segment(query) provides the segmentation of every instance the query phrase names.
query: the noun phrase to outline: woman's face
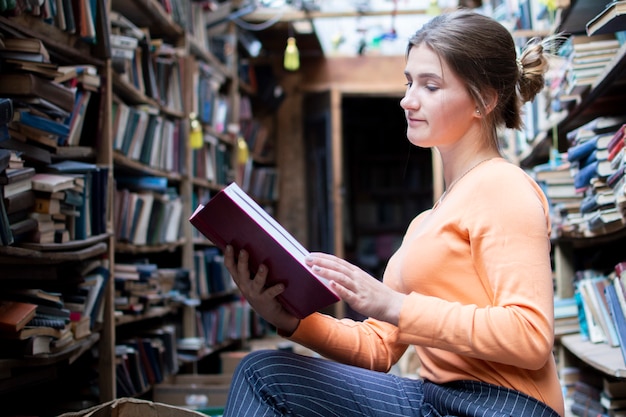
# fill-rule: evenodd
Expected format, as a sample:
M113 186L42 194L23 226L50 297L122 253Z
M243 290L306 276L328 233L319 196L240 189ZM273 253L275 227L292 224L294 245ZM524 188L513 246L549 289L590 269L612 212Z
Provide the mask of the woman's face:
M476 103L469 94L464 83L435 52L427 46L421 45L411 49L408 55L405 71L407 82L407 87L405 95L401 102L407 121L407 137L412 144L422 147L443 147L457 143L479 119L480 114L476 110Z

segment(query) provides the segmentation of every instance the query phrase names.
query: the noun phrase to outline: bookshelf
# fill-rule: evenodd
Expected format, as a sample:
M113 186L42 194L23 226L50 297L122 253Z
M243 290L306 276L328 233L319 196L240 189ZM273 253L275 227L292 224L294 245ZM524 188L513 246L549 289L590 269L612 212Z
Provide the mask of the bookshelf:
M557 117L552 118L553 124L547 135L538 135L531 151L521 159L521 165L536 172L551 156L550 152L558 152L566 163L569 154L573 160L574 152L566 153L582 142L583 132L588 128L601 135L600 120L606 120L607 124L616 123L615 129L607 128L607 132L616 132L621 124L620 118L625 116L621 103L625 96L624 81L626 75L624 43L620 41L616 52L592 84L582 91L576 100L565 106ZM606 223L599 229L592 227L591 220L595 212L589 212L581 218L581 223L575 223L576 214L570 216L569 211L555 209L553 226L554 232L552 243L555 281L555 295L562 300L579 295L580 283L588 279L610 277L616 274L614 267L624 259L619 247L623 247L626 230L623 218L611 223ZM580 327L574 334L557 334L557 357L564 381L573 367L580 370L580 375L586 374L588 370L602 378L611 378L622 382L626 376L622 354L618 346L612 346L607 342L590 341L594 337L579 335ZM572 1L570 6L562 12L560 21L554 31L587 38L585 28L587 23L604 10L605 2L579 0ZM606 175L596 174L592 182L579 189L578 214L583 213L583 197L594 196L609 179ZM585 166L580 162L573 162L573 166L567 169L575 180ZM576 390L572 381L565 381L569 394ZM612 207L620 207L621 203L616 198Z
M213 13L195 1L113 0L106 2L78 1L77 6L97 6L86 21L75 19L73 29L62 23L53 1L45 1L40 8L26 8L26 2L17 1L17 9L0 12L0 31L4 37L40 39L48 50L52 64L65 67L79 65L90 68L88 75L70 77L64 83L90 95L82 128L72 146L35 147L46 150L47 160L28 155L27 163L38 172L55 163L67 161L87 163L93 170L81 180L93 185L90 204L101 211L89 213L89 228L61 243L44 243L25 240L0 247L1 292L30 283L61 292L79 287L92 276L95 267L108 271L101 297L103 309L87 335L73 341L70 347L42 356L9 356L0 360L0 395L7 410L23 413L27 397L32 400L32 384L51 394L41 395L42 402L31 403L33 414L68 411L123 396L150 396L155 384L167 376L185 370L184 363L197 370L195 363L205 355L241 344L241 339L254 335L246 328L215 341L208 341L197 322L202 311L218 312L246 307L232 287L210 294L200 294L196 254L212 249L212 243L198 238L187 220L198 202L207 199L231 181L241 181L241 173L237 169L237 137L239 133L240 94L255 95L245 80L239 81L236 27L227 22L207 32L205 28ZM152 351L165 359L147 380L137 381L129 366ZM194 359L177 355L177 341L204 337L204 347ZM220 10L236 10L239 2L222 2ZM199 122L200 144L192 144L197 127ZM198 90L198 83L205 75L207 90ZM83 397L85 386L92 387L92 394ZM209 157L213 172L206 172ZM199 170L198 161L204 161L204 171ZM31 277L19 280L26 273Z

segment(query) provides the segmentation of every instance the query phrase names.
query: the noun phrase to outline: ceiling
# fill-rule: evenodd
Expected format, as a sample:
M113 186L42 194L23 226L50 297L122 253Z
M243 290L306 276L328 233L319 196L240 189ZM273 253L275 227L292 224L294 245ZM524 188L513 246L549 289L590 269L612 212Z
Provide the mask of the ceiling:
M260 1L252 11L235 20L239 28L250 33L261 42L262 46L260 54L264 56L275 56L284 54L288 36L294 36L302 58L325 56L355 56L361 54L401 55L405 52L406 42L415 29L432 17L431 0L319 0L315 1ZM442 9L456 7L458 0L439 0L437 14ZM302 32L301 26L308 26L309 31Z

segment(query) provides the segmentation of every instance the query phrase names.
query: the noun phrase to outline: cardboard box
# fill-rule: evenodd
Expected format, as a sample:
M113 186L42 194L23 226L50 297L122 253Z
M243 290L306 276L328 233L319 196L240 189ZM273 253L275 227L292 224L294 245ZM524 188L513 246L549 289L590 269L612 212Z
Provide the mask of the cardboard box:
M221 374L233 374L235 370L243 358L251 352L249 351L229 351L220 353L221 369Z
M165 404L132 398L121 398L105 403L77 412L71 412L63 414L58 417L206 417L206 415L197 411Z
M153 401L177 406L182 406L197 409L201 409L205 407L221 407L225 406L232 378L231 374L218 374L214 375L204 374L180 374L169 377L162 383L155 385L153 391Z

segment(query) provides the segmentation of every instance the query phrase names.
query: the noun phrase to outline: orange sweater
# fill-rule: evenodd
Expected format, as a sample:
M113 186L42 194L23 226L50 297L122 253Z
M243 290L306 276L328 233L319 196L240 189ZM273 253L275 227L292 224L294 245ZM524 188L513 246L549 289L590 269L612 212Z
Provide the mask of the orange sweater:
M375 370L388 371L410 345L414 346L421 361L420 377L438 383L459 380L478 380L518 390L542 401L563 415L564 409L562 393L553 356L553 285L550 258L550 225L547 201L539 186L517 166L498 158L481 164L462 178L440 204L416 217L409 226L400 248L390 259L383 277L385 284L408 295L403 305L398 326L371 319L361 322L315 314L303 319L291 339L335 360Z

